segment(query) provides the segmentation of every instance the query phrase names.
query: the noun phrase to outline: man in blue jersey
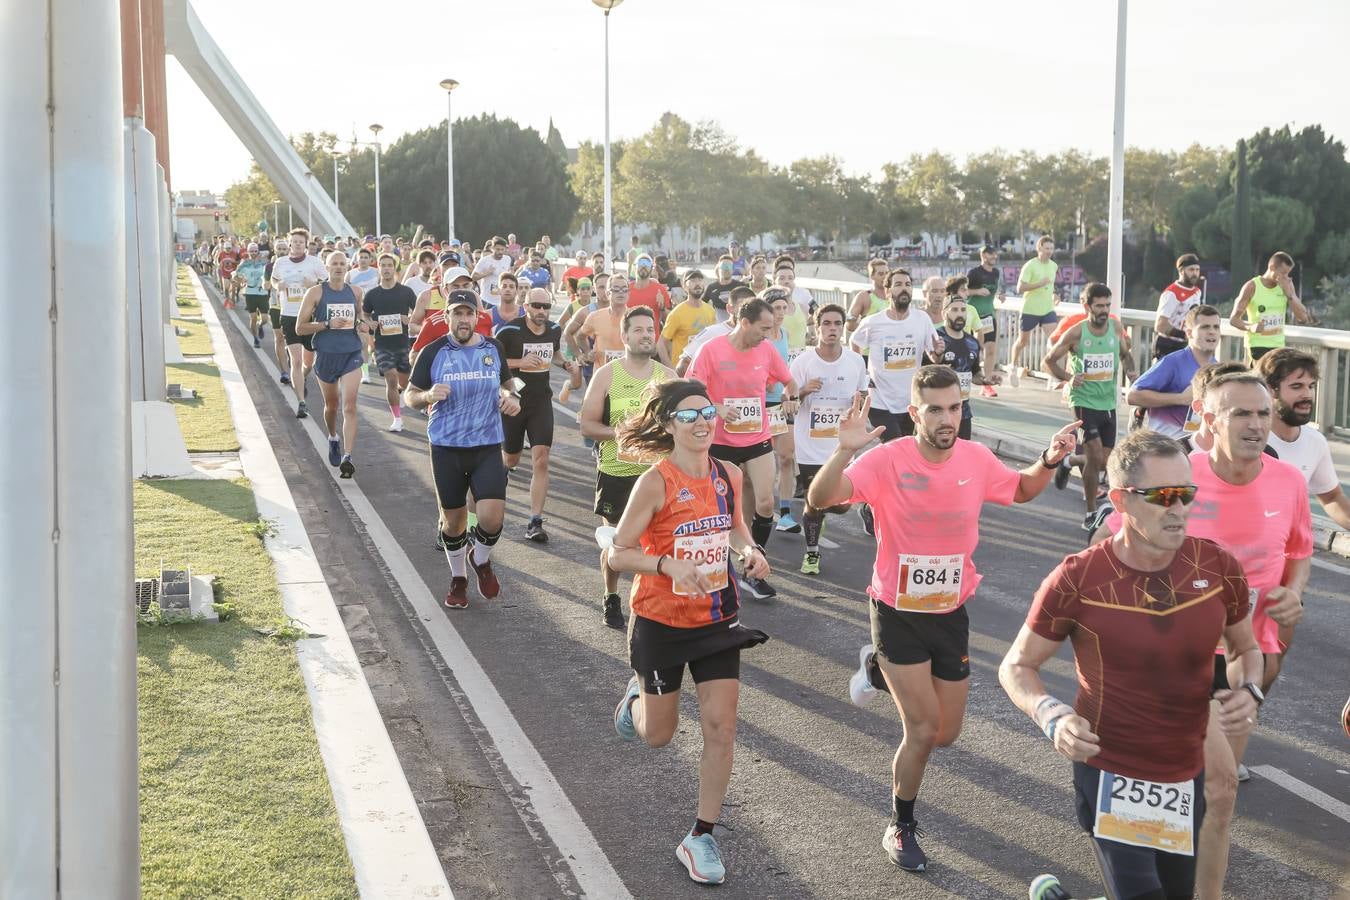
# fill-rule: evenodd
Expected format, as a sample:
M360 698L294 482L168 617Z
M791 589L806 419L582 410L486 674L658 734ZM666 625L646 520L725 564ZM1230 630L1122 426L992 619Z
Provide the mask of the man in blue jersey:
M1192 307L1184 316L1184 332L1188 344L1162 356L1132 385L1126 399L1131 406L1148 411L1148 424L1151 429L1177 440L1189 437L1199 430L1200 415L1192 409L1192 380L1201 367L1214 362L1221 335L1221 319L1219 311L1213 306L1202 304Z
M444 549L451 571L451 585L444 602L449 609L468 606L466 562L475 572L479 593L488 600L498 595L500 587L490 563L491 550L502 534L507 476L501 454L504 434L502 416L516 416L520 411L518 393L501 344L476 332L479 298L471 289L450 290L445 313L449 322L449 333L429 343L419 354L404 395L405 403L419 410L430 408L428 426L432 470L439 508L437 544ZM467 530L467 492L471 489L475 498L477 521L470 536Z

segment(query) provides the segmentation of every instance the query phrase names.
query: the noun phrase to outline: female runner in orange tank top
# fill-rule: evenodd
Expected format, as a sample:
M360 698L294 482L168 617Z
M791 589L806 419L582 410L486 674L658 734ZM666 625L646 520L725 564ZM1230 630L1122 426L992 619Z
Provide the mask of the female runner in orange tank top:
M742 626L738 618L739 596L731 557L739 557L744 576L764 578L770 570L762 550L754 544L740 508L741 472L709 457L717 411L701 381L673 380L657 385L643 412L620 427L619 441L629 449L666 454L664 459L639 477L608 554L608 563L615 571L636 573L630 600L632 611L629 635L630 662L635 672L615 713L615 728L626 741L640 738L652 747L668 744L678 727L680 687L686 665L696 686L703 743L696 822L675 851L694 881L720 884L726 876L712 831L720 812L732 770L741 649L767 641L767 634Z

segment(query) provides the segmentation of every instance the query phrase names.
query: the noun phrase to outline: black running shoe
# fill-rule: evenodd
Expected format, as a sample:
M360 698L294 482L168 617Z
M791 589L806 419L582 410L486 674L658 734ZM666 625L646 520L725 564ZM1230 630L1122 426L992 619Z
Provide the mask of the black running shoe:
M525 537L530 541L543 544L548 542L548 536L543 527L543 518L540 516L533 516L527 525L525 531Z
M922 872L926 870L927 859L917 840L917 836L923 833L916 822L898 823L892 822L887 828L883 837L882 845L892 863L902 869L912 872Z
M1071 473L1071 469L1066 456L1056 467L1053 477L1054 486L1059 490L1063 490L1066 486Z
M343 456L339 464L340 478L346 479L350 479L354 476L355 468L351 455L349 454Z
M617 630L626 628L626 621L622 611L622 603L619 594L607 594L603 602L603 621L606 626Z

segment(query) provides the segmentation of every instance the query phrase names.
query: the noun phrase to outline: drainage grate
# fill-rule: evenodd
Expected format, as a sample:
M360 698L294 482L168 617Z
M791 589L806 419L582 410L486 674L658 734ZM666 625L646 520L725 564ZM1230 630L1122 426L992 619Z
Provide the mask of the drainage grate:
M134 599L141 614L148 613L151 603L158 602L160 591L160 581L157 577L147 579L136 579L134 587Z

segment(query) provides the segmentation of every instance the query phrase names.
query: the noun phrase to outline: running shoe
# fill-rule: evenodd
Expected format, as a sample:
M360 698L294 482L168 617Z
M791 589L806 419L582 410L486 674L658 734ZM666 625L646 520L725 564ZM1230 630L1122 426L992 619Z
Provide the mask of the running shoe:
M489 560L480 565L472 561L472 554L470 554L469 561L475 573L479 592L485 599L492 599L498 596L500 589L500 585Z
M335 467L340 465L343 457L341 450L341 443L339 439L330 437L328 440L328 457L330 464Z
M256 337L261 341L265 336L265 326L260 324L258 328Z
M986 384L981 387L981 395L987 398L995 398L999 396L993 385Z
M726 873L717 844L710 833L695 836L691 831L681 842L676 851L676 857L685 867L691 879L700 884L720 884L724 882Z
M1237 771L1237 781L1240 783L1245 783L1251 780L1252 776L1248 767L1243 764L1238 764Z
M543 544L548 542L548 536L543 527L543 520L542 516L532 516L525 530L525 537L532 542Z
M625 693L616 708L614 718L616 733L625 741L636 741L638 737L632 715L632 705L640 695L640 686L638 677L635 673L630 679L625 689Z
M1020 386L1020 382L1019 367L1011 364L1008 368L1008 382L1011 387L1016 388Z
M603 602L603 622L608 627L617 630L626 628L626 621L622 611L622 602L618 593L605 595Z
M1054 486L1060 490L1065 489L1071 474L1071 467L1068 460L1067 453L1056 467L1053 477Z
M280 375L279 383L283 385L291 385L291 379L289 373L283 371Z
M1100 504L1093 516L1090 529L1087 529L1090 534L1095 533L1105 522L1114 511L1114 507L1109 502Z
M780 514L776 527L777 532L798 533L802 530L801 523L793 517L790 511Z
M874 516L869 505L865 503L858 504L860 518L862 521L864 532L870 536L875 536Z
M1049 874L1042 874L1032 881L1028 890L1028 900L1072 900L1072 896L1064 889L1056 876Z
M467 594L468 578L463 576L453 576L451 582L451 586L445 597L444 604L447 608L454 609L468 608L469 603Z
M882 845L893 864L902 869L912 872L922 872L926 870L927 859L917 840L917 836L923 833L916 822L902 823L891 822L883 835Z
M344 479L351 479L354 475L355 467L350 454L345 454L341 459L339 468L340 472L340 477Z
M738 584L741 590L746 592L753 598L757 600L768 600L777 596L777 591L762 578L748 578L741 576L738 579Z
M873 644L869 643L861 647L859 653L859 667L852 675L849 682L849 696L852 703L857 706L862 707L869 705L879 692L871 682L870 673L875 649Z
M361 384L366 385L373 383L369 373L369 365L361 365Z
M253 341L253 345L255 349L261 348L261 337L255 336Z
M807 551L803 557L800 570L801 574L810 575L820 575L820 553L817 551Z
M1081 526L1084 531L1090 534L1095 530L1094 526L1099 510L1095 510L1090 512L1085 513L1083 521Z
M388 429L389 432L397 433L403 431L403 422L401 417L394 417Z

